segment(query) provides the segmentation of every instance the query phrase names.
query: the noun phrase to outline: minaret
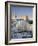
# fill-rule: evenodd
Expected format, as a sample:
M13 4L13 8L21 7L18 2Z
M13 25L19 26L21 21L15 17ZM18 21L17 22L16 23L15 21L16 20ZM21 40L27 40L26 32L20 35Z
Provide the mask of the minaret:
M28 21L28 16L26 16L26 21Z

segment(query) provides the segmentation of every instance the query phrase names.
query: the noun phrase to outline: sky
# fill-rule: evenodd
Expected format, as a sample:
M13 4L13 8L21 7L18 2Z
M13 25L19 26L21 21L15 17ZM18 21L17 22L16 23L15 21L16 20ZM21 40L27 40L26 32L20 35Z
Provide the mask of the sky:
M24 16L22 15L26 16L30 16L28 15L32 16L32 7L21 7L15 6L11 6L11 14L13 15L20 16Z

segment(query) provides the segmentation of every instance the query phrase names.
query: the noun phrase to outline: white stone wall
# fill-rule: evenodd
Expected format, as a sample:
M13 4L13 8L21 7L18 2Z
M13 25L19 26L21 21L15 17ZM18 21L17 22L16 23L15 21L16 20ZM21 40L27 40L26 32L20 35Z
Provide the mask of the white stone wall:
M37 43L38 41L38 3L37 5Z

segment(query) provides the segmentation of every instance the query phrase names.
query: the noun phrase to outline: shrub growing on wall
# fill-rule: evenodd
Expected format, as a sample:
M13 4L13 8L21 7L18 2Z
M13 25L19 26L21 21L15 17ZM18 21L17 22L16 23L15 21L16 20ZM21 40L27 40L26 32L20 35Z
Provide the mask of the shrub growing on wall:
M33 24L33 21L31 20L28 21L29 24Z

